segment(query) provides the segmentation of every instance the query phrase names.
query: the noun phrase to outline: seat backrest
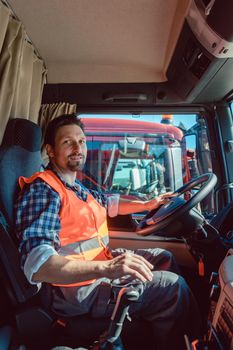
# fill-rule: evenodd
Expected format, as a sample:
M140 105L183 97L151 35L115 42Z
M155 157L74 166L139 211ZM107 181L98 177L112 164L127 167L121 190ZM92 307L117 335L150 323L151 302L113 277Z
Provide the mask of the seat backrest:
M29 120L17 118L9 120L0 149L0 197L1 209L9 225L12 226L13 222L13 205L18 189L18 179L20 175L28 177L40 169L42 162L40 149L41 145L41 131L39 126Z
M16 237L14 235L14 221L13 208L15 198L19 189L18 182L18 178L22 175L28 177L40 169L42 162L40 150L41 144L41 131L38 125L28 120L19 118L9 120L0 149L0 227L0 272L5 281L5 288L7 292L14 304L22 303L28 300L29 298L37 293L37 287L30 285L27 281L20 267L18 250Z

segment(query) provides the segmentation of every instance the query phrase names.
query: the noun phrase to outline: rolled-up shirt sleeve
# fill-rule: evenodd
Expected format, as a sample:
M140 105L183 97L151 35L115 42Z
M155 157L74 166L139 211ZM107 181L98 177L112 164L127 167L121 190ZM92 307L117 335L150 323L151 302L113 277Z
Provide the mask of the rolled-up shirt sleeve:
M119 202L120 196L119 194L115 194L107 197L107 204L108 216L110 217L114 217L118 215L119 206Z
M32 284L37 284L39 288L40 286L42 284L32 280L33 275L37 272L40 268L48 259L50 257L54 255L58 255L58 254L54 248L50 245L46 244L42 244L32 249L28 255L24 264L24 273L28 281Z
M99 192L95 190L88 190L92 195L98 203L105 207L108 215L110 217L114 217L118 215L119 205L120 194L104 194Z

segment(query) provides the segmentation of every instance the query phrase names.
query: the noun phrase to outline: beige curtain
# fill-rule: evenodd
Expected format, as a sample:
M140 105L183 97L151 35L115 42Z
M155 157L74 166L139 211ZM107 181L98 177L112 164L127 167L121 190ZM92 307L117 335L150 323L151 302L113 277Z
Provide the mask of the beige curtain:
M38 57L32 44L28 42L28 38L22 23L17 19L13 17L12 11L0 1L0 143L9 118L14 118L19 117L32 120L37 123L38 119L38 114L40 106L43 87L45 81L46 73L44 62Z
M41 106L42 94L44 85L46 81L47 71L46 69L43 61L37 57L34 56L33 65L33 70L31 88L31 96L30 100L31 102L29 106L29 112L30 120L31 120L38 123L39 113L39 111Z
M38 122L42 129L42 132L43 136L46 129L49 122L59 116L65 114L69 114L76 113L77 105L75 104L71 104L63 102L59 103L49 104L42 104L39 113L39 118Z

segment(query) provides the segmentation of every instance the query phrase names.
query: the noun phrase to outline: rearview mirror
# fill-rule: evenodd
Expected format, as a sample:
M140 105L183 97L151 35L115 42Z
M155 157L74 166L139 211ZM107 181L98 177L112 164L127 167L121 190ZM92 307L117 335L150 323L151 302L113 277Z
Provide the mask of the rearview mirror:
M136 138L138 137L126 137L125 139L121 140L118 141L120 151L121 149L125 153L133 151L144 151L146 146L146 145L145 141L138 139Z

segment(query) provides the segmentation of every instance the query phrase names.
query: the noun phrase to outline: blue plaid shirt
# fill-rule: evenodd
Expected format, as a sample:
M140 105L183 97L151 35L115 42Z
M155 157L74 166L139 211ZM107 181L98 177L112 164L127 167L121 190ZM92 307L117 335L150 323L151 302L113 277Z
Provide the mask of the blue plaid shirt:
M61 202L59 194L55 191L46 183L42 180L38 178L33 183L26 185L20 193L15 205L16 222L15 229L20 242L19 249L21 256L21 266L23 267L27 257L31 250L39 245L46 244L51 245L57 252L60 247L59 233L61 228L59 213L61 206ZM74 191L78 198L86 202L88 192L103 206L107 207L107 198L96 191L86 189L77 179L74 186L72 186L67 183L49 166L46 168L53 170L66 187Z

